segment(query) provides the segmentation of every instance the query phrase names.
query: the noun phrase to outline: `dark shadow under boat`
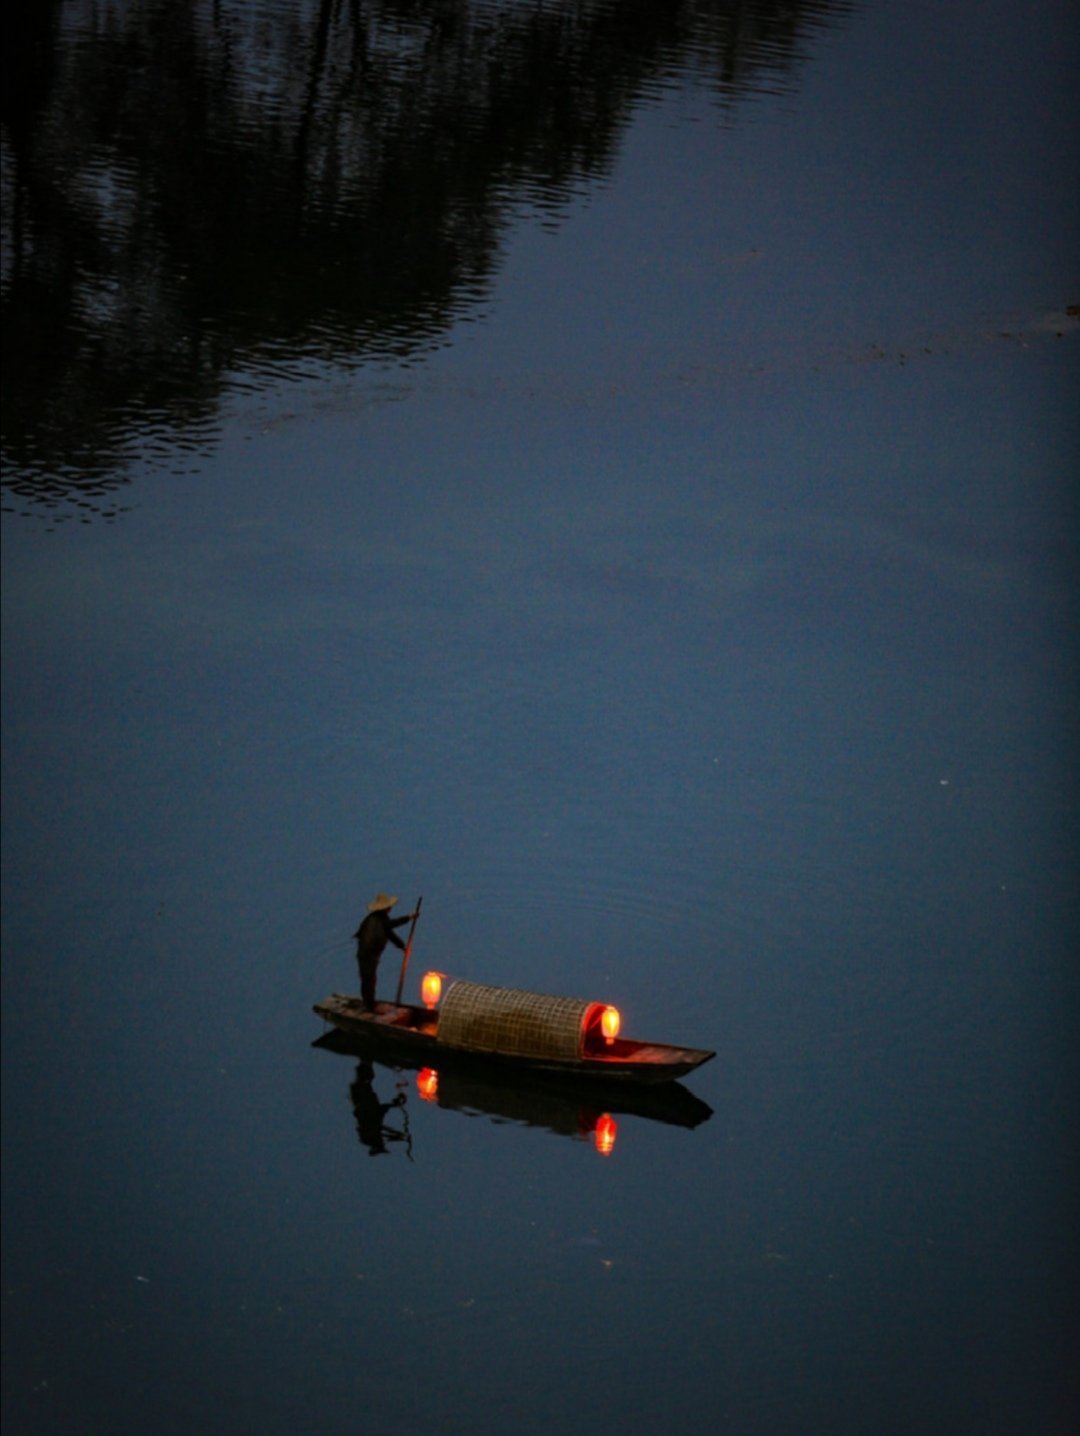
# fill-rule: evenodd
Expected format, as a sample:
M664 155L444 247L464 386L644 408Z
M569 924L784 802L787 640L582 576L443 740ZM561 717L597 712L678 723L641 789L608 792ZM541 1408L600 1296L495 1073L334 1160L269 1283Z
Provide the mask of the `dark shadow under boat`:
M595 1078L578 1080L566 1075L547 1076L541 1071L516 1069L510 1065L495 1067L482 1056L447 1049L419 1055L387 1047L376 1034L347 1032L335 1028L314 1041L313 1047L377 1064L392 1073L417 1072L417 1095L439 1106L500 1121L522 1124L573 1137L589 1137L603 1116L633 1116L689 1129L698 1127L713 1115L712 1107L676 1081L659 1084L598 1083Z

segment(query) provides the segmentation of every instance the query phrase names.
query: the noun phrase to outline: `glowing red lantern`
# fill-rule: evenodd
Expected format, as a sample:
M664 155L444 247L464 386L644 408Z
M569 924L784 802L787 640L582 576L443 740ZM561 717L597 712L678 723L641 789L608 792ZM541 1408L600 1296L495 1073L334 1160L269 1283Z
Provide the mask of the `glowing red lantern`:
M421 993L423 1002L426 1008L433 1011L440 999L442 987L442 974L435 971L430 971L424 974L421 985Z
M594 1137L596 1149L602 1155L609 1155L612 1151L615 1144L617 1133L617 1124L614 1118L606 1112L598 1118L594 1131Z
M605 1006L601 1018L601 1030L606 1043L610 1045L618 1034L621 1026L621 1019L618 1010L611 1006Z

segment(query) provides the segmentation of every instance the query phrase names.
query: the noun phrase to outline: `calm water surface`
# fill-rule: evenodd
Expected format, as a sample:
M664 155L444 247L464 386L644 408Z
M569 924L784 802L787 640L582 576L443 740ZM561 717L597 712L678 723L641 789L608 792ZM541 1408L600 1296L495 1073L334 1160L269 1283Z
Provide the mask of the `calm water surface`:
M1076 711L1077 233L1074 8L1040 4L327 4L16 5L3 64L4 1427L14 1433L269 1433L1066 1432L1076 1423ZM718 1056L657 1109L441 1073L439 1084L323 1046L312 1001L357 986L349 934L377 888L425 898L409 981L430 965L474 979L617 1002L633 1034L714 1048Z

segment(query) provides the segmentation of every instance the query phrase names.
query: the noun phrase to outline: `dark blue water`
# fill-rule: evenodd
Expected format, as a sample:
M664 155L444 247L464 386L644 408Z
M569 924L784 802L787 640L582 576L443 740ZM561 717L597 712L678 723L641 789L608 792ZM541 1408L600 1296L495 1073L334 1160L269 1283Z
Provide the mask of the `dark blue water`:
M1077 146L1072 121L1077 27L1067 5L366 6L54 6L16 10L3 123L3 649L4 1425L12 1432L739 1432L1070 1432L1076 1421L1076 798ZM716 1049L717 1057L658 1109L442 1073L436 1101L417 1076L322 1047L313 1001L357 985L349 935L378 888L425 900L410 969L616 1002L631 1034ZM618 1130L606 1156L593 1129L609 1105Z

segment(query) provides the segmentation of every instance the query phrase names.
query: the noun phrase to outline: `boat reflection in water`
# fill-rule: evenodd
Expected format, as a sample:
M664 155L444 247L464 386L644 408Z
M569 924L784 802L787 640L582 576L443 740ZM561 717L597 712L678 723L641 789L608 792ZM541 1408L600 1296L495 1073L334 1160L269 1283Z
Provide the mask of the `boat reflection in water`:
M411 1160L412 1136L408 1121L406 1092L400 1089L390 1102L382 1101L375 1088L377 1073L399 1082L404 1071L416 1074L410 1083L419 1099L440 1108L488 1118L493 1122L526 1125L575 1139L590 1141L598 1153L609 1155L617 1143L620 1117L632 1116L693 1130L713 1116L711 1107L678 1082L649 1085L579 1083L564 1077L547 1080L535 1073L493 1072L489 1065L448 1054L438 1065L405 1060L397 1053L393 1065L373 1060L368 1044L356 1036L333 1030L313 1042L315 1047L360 1059L350 1089L358 1135L372 1156L389 1153L392 1144L403 1145Z

